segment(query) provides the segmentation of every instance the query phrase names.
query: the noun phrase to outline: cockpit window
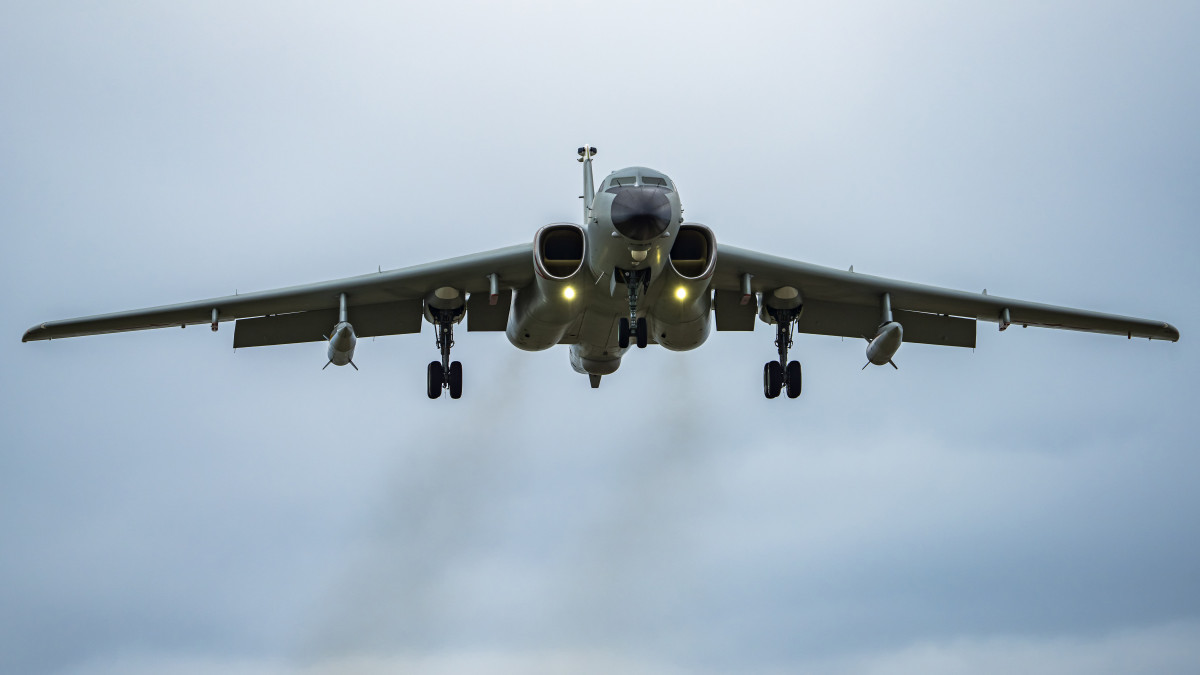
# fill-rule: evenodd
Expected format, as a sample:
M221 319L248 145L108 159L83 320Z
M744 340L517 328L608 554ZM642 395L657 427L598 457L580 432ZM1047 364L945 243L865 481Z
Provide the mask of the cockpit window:
M636 176L621 176L619 177L614 177L611 182L611 186L627 186L636 184Z
M642 181L643 185L651 185L664 187L668 186L666 180L660 177L648 176L643 176Z

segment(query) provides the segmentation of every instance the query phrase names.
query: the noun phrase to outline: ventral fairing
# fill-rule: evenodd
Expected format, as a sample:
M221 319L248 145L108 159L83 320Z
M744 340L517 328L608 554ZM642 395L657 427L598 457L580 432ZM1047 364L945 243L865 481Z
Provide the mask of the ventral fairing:
M788 356L794 332L867 339L867 365L896 365L893 358L904 342L974 348L977 321L994 322L1002 330L1016 324L1177 341L1180 333L1168 323L939 288L835 269L719 244L713 228L684 220L679 189L666 174L638 165L614 171L596 185L591 171L596 149L586 145L577 151L583 166L583 224L553 223L537 229L529 243L391 271L281 289L39 324L25 333L23 342L173 326L234 321L234 348L327 341L327 364L352 366L357 337L418 333L424 320L433 326L440 357L427 367L427 396L460 398L463 391L463 364L450 358L455 326L466 320L467 331L503 331L514 346L531 352L566 344L571 366L598 387L603 376L614 374L630 351L656 345L672 350L696 350L716 331L752 331L759 321L773 327L777 357L763 366L763 389L767 398L800 396L802 367Z

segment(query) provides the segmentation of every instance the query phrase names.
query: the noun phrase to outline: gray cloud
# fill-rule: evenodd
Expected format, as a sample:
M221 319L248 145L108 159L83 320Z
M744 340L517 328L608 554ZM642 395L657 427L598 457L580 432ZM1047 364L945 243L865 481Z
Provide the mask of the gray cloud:
M0 9L0 203L5 374L0 461L0 670L26 673L621 672L1175 672L1195 670L1199 555L1188 516L1197 511L1191 392L1200 370L1193 342L1200 249L1196 233L1196 8L1188 3L1010 4L1000 7L756 4L741 6L529 3L327 8L278 4ZM321 371L322 353L311 345L231 352L229 334L191 328L20 345L16 336L37 321L300 283L432 260L527 240L542 223L578 219L576 145L598 144L600 172L637 163L664 169L679 183L688 217L712 226L722 242L887 276L1173 321L1185 337L1175 345L982 324L976 352L906 345L894 372L862 371L862 341L799 336L807 393L796 403L762 400L758 372L773 352L769 333L717 334L695 353L636 352L597 392L569 368L564 350L521 354L496 335L461 335L455 353L467 366L467 395L459 402L425 400L422 368L435 354L430 333L362 342L357 372Z

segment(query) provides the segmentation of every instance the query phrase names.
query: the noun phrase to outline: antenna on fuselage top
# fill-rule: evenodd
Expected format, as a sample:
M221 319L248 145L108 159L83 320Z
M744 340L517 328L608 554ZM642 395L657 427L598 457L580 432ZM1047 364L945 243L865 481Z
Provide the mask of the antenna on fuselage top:
M597 153L597 148L584 144L586 145L578 148L577 153L579 156L578 161L584 164L583 171L584 186L583 190L584 194L580 196L584 201L584 207L583 214L585 227L590 221L595 193L592 169L592 159Z

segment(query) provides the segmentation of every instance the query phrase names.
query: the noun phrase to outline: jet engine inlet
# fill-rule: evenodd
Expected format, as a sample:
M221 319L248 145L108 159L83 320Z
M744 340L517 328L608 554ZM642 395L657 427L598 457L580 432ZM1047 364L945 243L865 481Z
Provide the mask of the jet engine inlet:
M585 236L582 229L574 225L552 225L544 228L537 234L535 242L535 265L543 277L555 279L565 279L574 275L583 265L585 254Z
M694 223L683 223L679 229L669 253L669 262L662 276L665 291L653 301L648 318L654 340L668 350L686 350L696 348L705 341L710 334L711 302L710 282L715 269L717 252L714 234L707 227Z
M681 278L690 280L711 276L714 268L716 248L714 235L708 228L700 225L686 223L681 226L670 251L669 258L672 268Z
M587 257L585 232L579 225L558 223L541 228L535 236L533 256L535 283L515 291L506 330L510 342L519 348L532 351L546 349L560 342L573 321L582 313L586 304L583 297L593 284L583 264Z

